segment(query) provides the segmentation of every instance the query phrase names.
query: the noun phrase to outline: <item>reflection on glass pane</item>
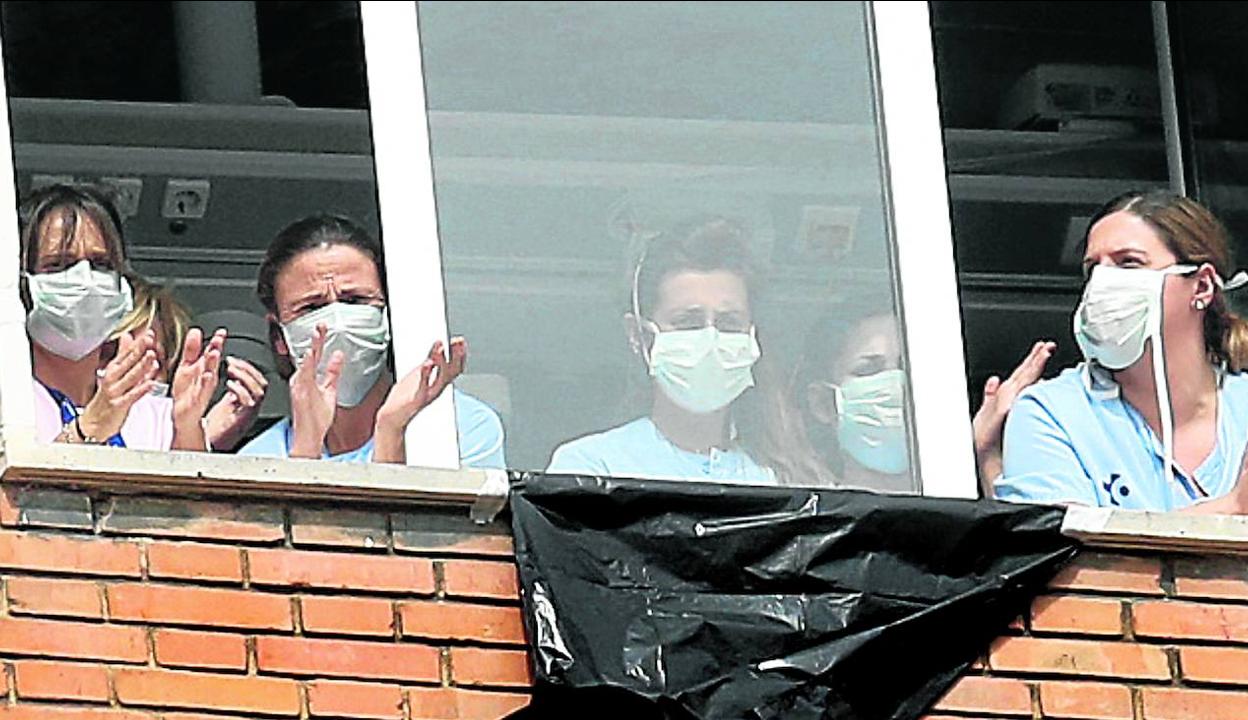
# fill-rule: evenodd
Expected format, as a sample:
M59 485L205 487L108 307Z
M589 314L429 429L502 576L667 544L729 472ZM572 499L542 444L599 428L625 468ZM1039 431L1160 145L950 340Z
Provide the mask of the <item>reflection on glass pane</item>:
M507 459L514 469L770 484L842 483L886 489L912 489L901 335L896 311L864 8L860 3L423 3L418 6L450 327L472 342L471 371L457 385L498 409L507 425Z
M23 204L23 264L40 439L104 443L138 449L239 450L245 454L367 460L373 456L373 422L390 386L387 321L358 9L356 3L10 3L3 8L3 32L18 185ZM307 362L303 380L321 378L336 350L346 359L335 394L314 394L291 414L293 357L305 359L320 324L328 330L322 368ZM196 343L194 328L225 330L224 360L211 381L220 339Z
M1204 2L1174 4L1171 10L1177 20L1172 38L1178 73L1179 106L1193 138L1195 155L1184 160L1194 167L1196 183L1188 190L1207 203L1230 230L1236 256L1241 264L1248 255L1248 205L1244 201L1244 189L1248 183L1248 130L1244 121L1248 111L1243 99L1242 85L1248 66L1241 48L1248 37L1248 11L1236 4ZM1241 293L1232 293L1227 296L1242 309L1245 304Z
M1037 338L1057 340L1057 356L1050 369L1072 364L1079 358L1069 321L1081 287L1079 245L1089 217L1104 202L1126 190L1166 186L1167 177L1150 7L1147 3L932 2L933 29L963 313L970 386L975 404L988 375L1006 376Z

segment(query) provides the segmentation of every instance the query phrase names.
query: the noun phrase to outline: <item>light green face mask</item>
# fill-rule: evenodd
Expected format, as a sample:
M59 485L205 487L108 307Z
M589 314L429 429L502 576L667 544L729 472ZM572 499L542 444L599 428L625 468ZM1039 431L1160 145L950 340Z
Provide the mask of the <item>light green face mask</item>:
M27 317L26 326L32 340L57 356L76 361L85 357L104 343L122 319L133 308L132 293L128 282L116 272L94 269L88 260L82 260L65 270L51 273L30 274L26 276L32 307Z
M752 368L762 354L752 329L748 332L722 332L713 326L694 330L655 331L655 341L648 355L649 372L666 396L679 406L693 413L708 413L724 408L754 384Z
M905 372L895 369L853 378L840 385L824 383L835 392L838 417L837 435L841 450L865 467L885 474L897 474L907 471L909 464L908 450L904 419L904 400Z

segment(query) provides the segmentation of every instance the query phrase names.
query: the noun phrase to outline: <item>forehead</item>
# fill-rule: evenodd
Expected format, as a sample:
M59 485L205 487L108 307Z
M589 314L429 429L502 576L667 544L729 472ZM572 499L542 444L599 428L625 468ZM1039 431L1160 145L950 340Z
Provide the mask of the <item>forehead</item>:
M1099 220L1089 231L1087 247L1084 256L1085 260L1097 260L1102 257L1122 252L1133 251L1145 254L1151 257L1163 257L1173 255L1154 228L1141 217L1125 211L1119 211L1110 214Z
M669 274L659 283L656 301L656 311L671 310L695 306L740 310L748 308L748 290L744 280L739 274L725 270L708 271L682 271Z
M332 280L338 292L348 288L378 292L381 288L380 276L373 262L368 255L352 246L339 244L309 249L294 257L277 275L274 289L278 303L297 295L324 289L328 280Z
M853 328L839 356L836 360L840 363L850 362L857 357L880 355L888 357L900 357L901 345L897 321L893 315L878 315L864 319Z
M105 237L98 225L90 216L70 209L65 209L54 212L42 219L37 236L37 247L40 255L54 255L62 252L62 244L69 225L74 225L74 233L64 250L71 252L77 251L85 255L95 255L108 254L109 250Z

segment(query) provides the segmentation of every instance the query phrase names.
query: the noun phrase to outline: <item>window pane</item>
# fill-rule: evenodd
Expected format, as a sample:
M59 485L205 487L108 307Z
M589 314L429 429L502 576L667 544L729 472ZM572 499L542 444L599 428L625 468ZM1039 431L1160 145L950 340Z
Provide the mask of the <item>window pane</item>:
M269 388L258 413L223 414L216 451L235 450L289 413L288 354L273 355L271 340L301 346L296 332L268 322L269 308L257 297L257 275L268 247L282 229L301 218L326 213L346 217L375 239L379 233L358 3L77 3L8 3L3 7L3 35L19 195L48 198L52 186L102 187L118 207L126 247L123 258L82 257L85 242L74 231L49 261L38 247L24 267L50 304L70 303L73 318L89 315L57 289L83 286L90 271L129 271L130 292L140 309L147 284L172 287L172 298L188 307L192 326L228 329L225 354L248 361L266 375ZM29 321L36 376L37 422L44 440L61 429L64 414L81 412L99 385L77 368L68 375L48 368L83 350L86 363L106 364L117 328L100 321L74 328L77 337L53 341L41 319ZM320 268L309 279L288 275L294 260L278 266L274 304L284 326L326 303L383 302L384 276L365 254L358 253L342 266ZM144 397L131 408L120 434L127 447L162 448L170 444L168 398ZM171 331L174 315L157 315L159 380L168 382L182 346ZM91 295L101 317L121 313L105 291ZM339 384L339 407L360 381L349 367ZM350 456L371 433L326 447ZM126 315L119 327L143 329L153 323L136 313ZM77 206L69 216L93 224L103 216ZM279 432L279 442L261 454L282 455L288 450L287 436ZM319 296L296 307L291 295L302 288ZM388 383L383 349L374 380ZM230 375L224 373L215 397L224 396ZM51 389L67 395L70 405L57 404ZM82 275L61 275L71 267Z
M1079 358L1069 320L1081 289L1079 243L1090 215L1104 202L1126 190L1166 186L1167 176L1150 8L1148 3L932 2L933 28L969 372L974 404L988 375L1007 375L1037 338L1057 340L1058 350L1050 369L1071 365Z
M450 328L471 343L470 370L458 387L500 411L507 425L507 464L518 469L737 482L843 483L912 490L903 347L897 312L865 11L862 3L425 3L418 5Z
M1194 154L1184 158L1194 171L1195 181L1188 191L1208 204L1229 229L1235 255L1241 267L1248 256L1248 205L1243 202L1244 189L1248 184L1248 154L1244 151L1248 130L1244 125L1248 107L1243 101L1242 82L1248 64L1243 55L1242 44L1248 37L1248 9L1229 3L1195 2L1170 4L1168 8L1177 22L1173 24L1172 39L1180 92L1179 104L1185 126L1190 132ZM1227 296L1241 308L1245 306L1242 293L1232 293Z

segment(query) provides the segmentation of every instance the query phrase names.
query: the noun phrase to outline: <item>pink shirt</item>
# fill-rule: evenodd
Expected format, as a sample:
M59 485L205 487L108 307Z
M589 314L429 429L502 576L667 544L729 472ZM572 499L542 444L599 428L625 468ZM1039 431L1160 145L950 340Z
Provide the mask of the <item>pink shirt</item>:
M171 398L146 395L133 405L123 425L120 433L127 448L143 450L170 450L173 434L172 411L172 402ZM34 380L36 438L39 442L50 443L61 433L62 427L60 408L43 384Z

